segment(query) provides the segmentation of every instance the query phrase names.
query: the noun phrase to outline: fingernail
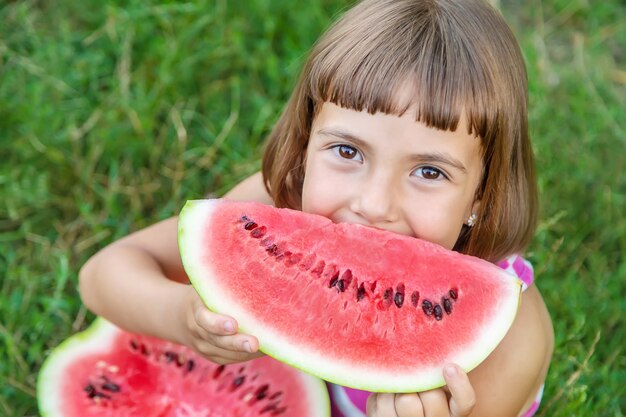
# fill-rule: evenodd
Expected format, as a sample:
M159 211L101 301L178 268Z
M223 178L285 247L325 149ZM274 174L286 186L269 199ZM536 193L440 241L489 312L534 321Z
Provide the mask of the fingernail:
M227 321L223 323L223 326L224 330L230 333L234 331L234 326L232 322L228 321Z
M244 341L242 345L244 350L251 353L252 351L252 349L250 343L248 341Z
M446 376L451 378L456 376L457 374L458 376L458 371L456 367L456 366L451 365L444 367L444 372Z

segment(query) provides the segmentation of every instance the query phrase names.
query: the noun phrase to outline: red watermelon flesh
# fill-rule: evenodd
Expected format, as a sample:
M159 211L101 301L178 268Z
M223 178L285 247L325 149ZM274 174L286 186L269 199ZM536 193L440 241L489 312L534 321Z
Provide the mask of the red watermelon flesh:
M39 375L38 386L38 397L40 412L43 416L76 417L92 416L131 417L164 417L325 416L329 416L329 402L326 389L322 381L267 356L244 363L221 366L203 358L189 348L161 340L123 331L103 319L99 319L87 330L71 337L56 349L46 360Z
M468 372L485 359L505 335L515 317L520 299L521 281L491 263L452 251L422 240L359 225L335 224L323 217L254 203L219 200L188 201L179 218L179 245L185 268L194 286L210 309L236 317L242 331L258 337L261 351L322 378L345 386L377 392L412 392L435 388L444 384L441 371L445 363L455 362Z

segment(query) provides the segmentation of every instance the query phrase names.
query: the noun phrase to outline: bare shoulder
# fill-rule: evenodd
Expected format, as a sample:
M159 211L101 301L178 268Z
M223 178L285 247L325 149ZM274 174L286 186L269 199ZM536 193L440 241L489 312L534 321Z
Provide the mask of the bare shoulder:
M553 350L554 338L551 320L542 297L536 286L532 285L523 293L521 305L513 325L505 337L488 359L470 373L470 379L477 395L476 407L472 415L481 416L517 416L531 405L546 376Z
M224 197L235 200L239 200L256 201L267 204L272 205L273 202L265 187L261 173L257 172L239 183L228 192Z

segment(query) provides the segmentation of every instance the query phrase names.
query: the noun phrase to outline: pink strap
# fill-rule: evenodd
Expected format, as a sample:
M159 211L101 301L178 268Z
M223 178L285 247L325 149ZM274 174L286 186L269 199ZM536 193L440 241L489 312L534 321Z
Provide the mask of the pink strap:
M523 283L523 290L526 290L529 286L533 284L534 280L534 274L532 265L527 260L516 254L508 257L503 260L496 263L496 265L508 272L518 277Z

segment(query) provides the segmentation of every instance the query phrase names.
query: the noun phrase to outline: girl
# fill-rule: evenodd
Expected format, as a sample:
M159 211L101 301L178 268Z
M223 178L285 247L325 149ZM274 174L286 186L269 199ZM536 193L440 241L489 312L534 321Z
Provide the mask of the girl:
M509 333L489 358L467 375L452 363L442 370L448 386L426 392L407 394L370 394L329 384L334 403L333 415L381 417L444 416L531 416L537 406L552 352L553 338L551 323L539 291L532 283L532 268L518 254L531 240L536 220L536 192L532 155L527 129L527 82L523 59L513 35L497 11L483 0L365 0L347 12L315 45L288 104L268 140L261 173L247 179L225 196L234 199L249 199L324 215L336 222L359 223L429 240L451 249L488 259L518 275L527 284L518 315ZM83 301L92 311L128 329L186 344L217 363L240 362L259 356L257 338L237 332L237 319L208 311L187 281L177 247L177 218L171 218L113 243L90 259L80 272L80 288Z

